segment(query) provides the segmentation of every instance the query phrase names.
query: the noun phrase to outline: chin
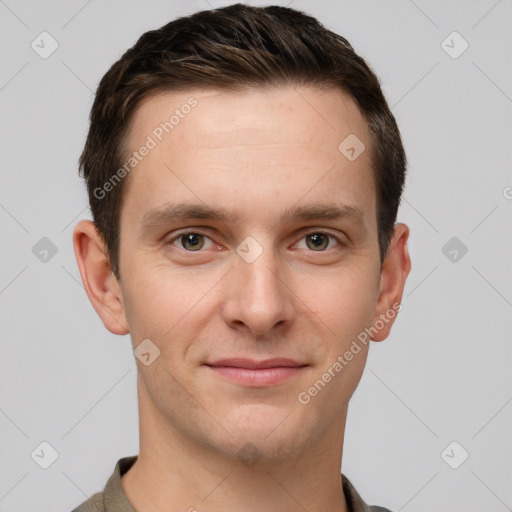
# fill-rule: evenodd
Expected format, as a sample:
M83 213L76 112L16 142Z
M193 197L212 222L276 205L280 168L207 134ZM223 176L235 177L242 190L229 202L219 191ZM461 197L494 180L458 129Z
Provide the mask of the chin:
M278 414L248 416L242 425L236 422L231 423L230 427L226 424L227 429L232 436L229 441L232 451L239 455L243 455L244 450L248 451L251 456L251 450L258 452L262 459L276 459L287 456L304 447L310 440L305 426L295 422L290 410L281 409ZM239 449L242 453L238 454Z

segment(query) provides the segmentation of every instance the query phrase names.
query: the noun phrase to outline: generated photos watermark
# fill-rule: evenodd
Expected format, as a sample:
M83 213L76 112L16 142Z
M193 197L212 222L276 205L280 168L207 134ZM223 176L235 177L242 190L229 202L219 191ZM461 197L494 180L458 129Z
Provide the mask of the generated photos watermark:
M132 154L124 163L101 187L97 187L93 192L94 197L99 200L104 199L107 193L114 189L145 157L149 155L152 150L157 147L160 142L190 113L192 109L198 105L198 101L194 97L190 97L185 103L175 110L168 120L162 122L152 130L151 134L147 136L145 142L136 150Z
M309 404L312 398L318 395L333 378L335 378L362 349L361 344L366 346L372 337L382 330L388 323L394 319L398 312L402 310L402 305L399 303L394 303L385 313L381 314L378 320L370 327L365 329L358 334L357 338L352 341L350 348L340 355L337 358L329 368L306 390L300 392L297 398L299 402L304 405Z

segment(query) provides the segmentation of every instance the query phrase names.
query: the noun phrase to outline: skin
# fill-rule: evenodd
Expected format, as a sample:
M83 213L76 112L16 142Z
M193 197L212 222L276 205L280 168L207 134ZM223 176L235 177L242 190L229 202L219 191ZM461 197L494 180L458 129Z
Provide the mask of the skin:
M399 303L411 264L407 248L408 226L397 223L383 266L379 258L375 186L371 165L369 128L353 100L342 91L284 87L230 92L206 89L160 94L145 100L136 111L128 138L135 151L161 122L193 96L199 104L133 169L125 190L120 222L120 281L113 276L104 244L90 221L81 221L74 230L74 245L82 280L90 300L107 329L116 334L130 333L134 349L147 338L159 348L161 354L147 367L136 358L140 432L140 458L122 479L124 491L136 510L218 512L228 510L259 511L347 511L341 486L340 468L348 403L363 374L369 343L305 406L296 399L299 393L309 389L363 331ZM225 357L244 357L257 360L284 356L308 365L292 378L269 387L248 387L224 379L203 364ZM142 230L146 212L185 201L232 211L240 216L237 222L202 219L168 219ZM363 215L360 222L353 218L278 221L288 207L333 204L357 207ZM349 161L337 147L352 132L367 146L355 161ZM264 250L251 264L245 261L235 250L250 235ZM248 442L256 446L260 459L248 466L236 454ZM178 236L184 228L198 235L199 251L195 251ZM393 320L389 320L372 339L380 342L388 336ZM333 236L320 237L320 249L310 242L319 229Z

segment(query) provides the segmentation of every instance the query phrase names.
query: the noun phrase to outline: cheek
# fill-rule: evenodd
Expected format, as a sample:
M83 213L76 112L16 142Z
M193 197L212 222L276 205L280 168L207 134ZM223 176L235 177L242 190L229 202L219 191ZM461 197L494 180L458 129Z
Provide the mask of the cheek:
M129 277L124 284L123 291L123 300L134 346L143 339L148 338L155 342L164 322L169 324L167 329L172 328L172 316L167 312L174 312L176 305L170 302L174 296L169 290L164 281L158 278L157 272L145 270L141 273L137 272L137 266L131 265Z
M301 390L312 396L319 395L314 401L320 415L329 423L337 418L337 408L330 409L328 404L347 404L360 381L367 358L370 341L364 330L371 325L376 303L373 280L367 279L361 274L344 275L341 272L337 279L324 282L321 287L317 287L314 295L310 295L308 302L313 313L310 320L318 327L313 343L318 362L318 366L306 389ZM326 408L329 412L330 420L326 420Z
M372 321L378 297L378 279L376 274L348 268L339 268L336 273L330 272L328 276L323 277L317 276L306 284L302 282L298 295L305 302L321 324L323 331L329 331L331 339L335 335L339 343L346 342L348 338L354 337Z
M214 282L212 276L191 279L189 274L172 271L164 265L152 266L142 263L137 266L143 272L137 273L135 267L123 292L125 308L132 338L136 344L145 338L151 339L162 351L169 347L169 339L178 341L184 332L193 337L194 330L201 327L201 318L208 315L204 312L209 309L208 291Z

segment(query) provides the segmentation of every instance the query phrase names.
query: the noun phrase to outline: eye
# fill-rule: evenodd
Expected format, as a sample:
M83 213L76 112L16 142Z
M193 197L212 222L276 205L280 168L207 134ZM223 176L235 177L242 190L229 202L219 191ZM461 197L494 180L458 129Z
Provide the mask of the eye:
M213 248L214 242L207 236L199 232L191 231L187 232L182 232L172 238L168 243L189 252L199 252L203 249ZM324 252L328 249L332 249L332 241L335 241L339 247L343 245L338 238L331 234L321 231L313 231L305 234L299 242L305 241L306 248L303 246L298 248L305 249L317 252Z
M205 245L207 239L212 243L213 243L210 238L203 234L196 232L183 232L168 242L176 246L176 243L180 244L180 248L184 249L188 251L195 252L200 251Z
M329 248L331 240L335 240L339 246L342 245L340 241L335 236L328 233L323 232L319 231L315 231L306 234L301 240L306 240L306 248L318 252L322 252Z

